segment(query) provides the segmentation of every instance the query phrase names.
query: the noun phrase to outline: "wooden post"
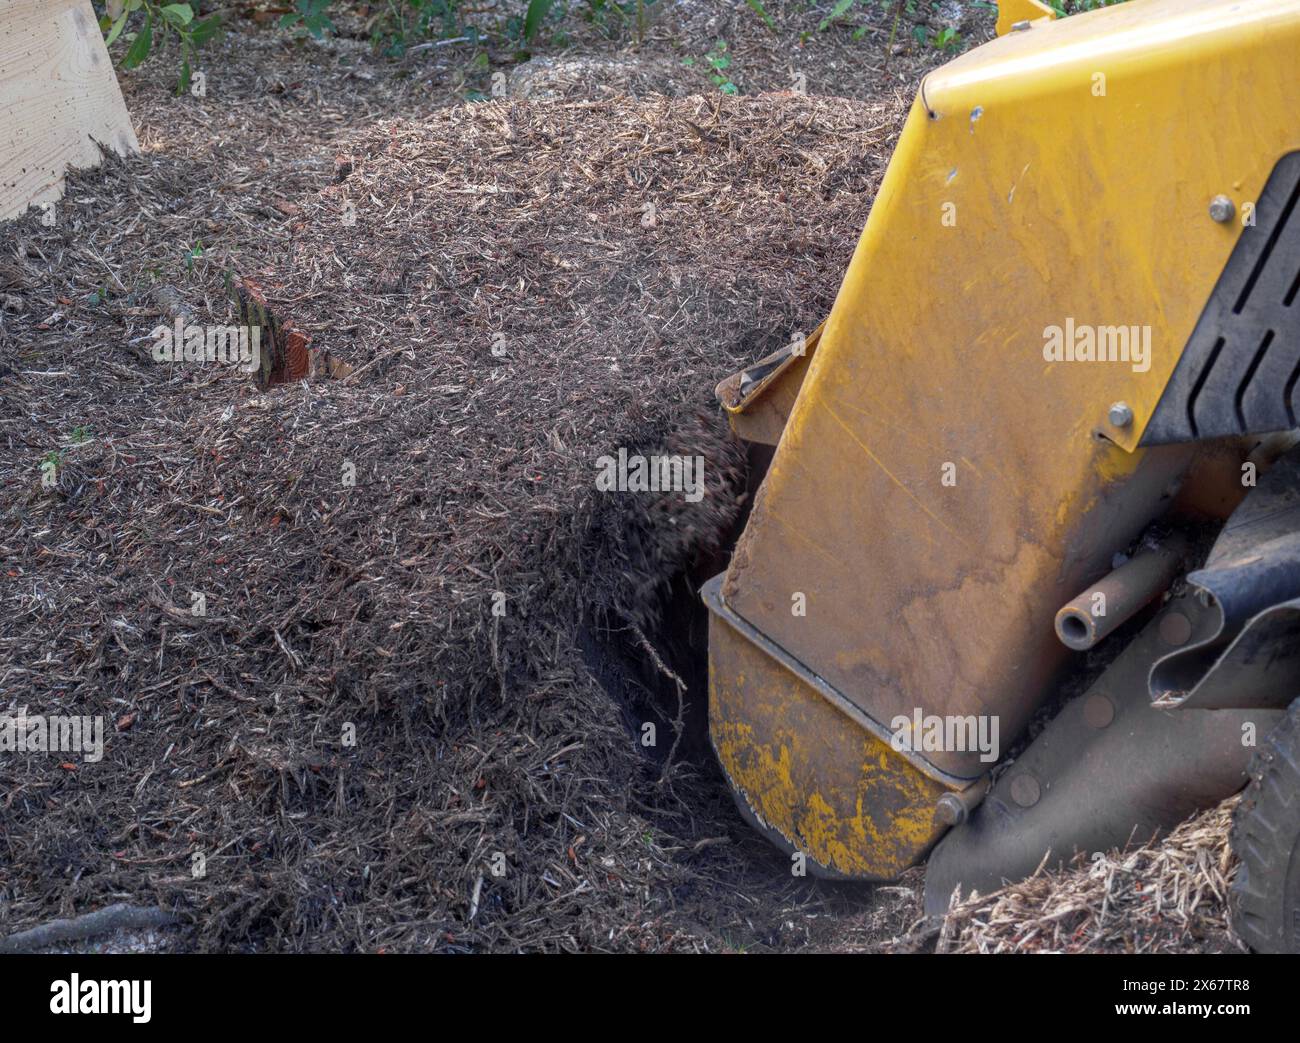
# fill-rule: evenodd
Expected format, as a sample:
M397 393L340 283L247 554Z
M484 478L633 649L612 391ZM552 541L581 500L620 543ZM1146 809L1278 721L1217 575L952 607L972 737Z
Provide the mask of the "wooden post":
M97 166L101 158L95 140L123 155L140 148L89 0L0 0L0 221L21 214L30 205L58 199L62 195L64 174L68 167L83 168Z

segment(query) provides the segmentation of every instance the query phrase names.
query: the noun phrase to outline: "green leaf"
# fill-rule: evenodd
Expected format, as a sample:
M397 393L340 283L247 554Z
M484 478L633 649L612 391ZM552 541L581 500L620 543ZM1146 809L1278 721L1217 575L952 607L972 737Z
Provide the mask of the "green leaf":
M194 46L202 46L223 30L224 26L220 15L215 15L196 24L191 32L191 39Z
M177 94L180 95L188 91L191 81L192 72L188 56L182 62L180 77L177 88Z
M147 12L143 27L132 43L123 61L123 69L132 69L136 67L148 57L152 44L152 14Z
M531 41L535 36L553 5L554 0L530 0L524 20L524 37L525 41Z
M125 10L120 17L114 22L105 42L106 47L112 45L121 33L125 25L127 18Z
M290 13L282 16L279 22L279 28L284 29L289 27L295 24L302 19L302 15L297 13Z
M776 31L776 26L772 18L769 16L760 0L746 0L747 5L758 15L770 30Z
M193 19L194 15L193 10L189 3L175 3L160 7L160 13L168 22L178 26L187 26Z
M846 13L853 5L856 0L838 0L831 12L819 25L819 31L824 31L837 19Z

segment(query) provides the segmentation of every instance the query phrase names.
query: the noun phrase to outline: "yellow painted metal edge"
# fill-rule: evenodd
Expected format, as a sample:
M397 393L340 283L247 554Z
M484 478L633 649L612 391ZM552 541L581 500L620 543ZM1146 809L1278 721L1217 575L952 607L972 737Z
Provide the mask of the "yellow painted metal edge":
M888 745L894 733L863 712L834 687L765 635L731 608L722 595L724 572L704 583L700 596L711 613L727 623L733 630L802 682L807 685L861 728ZM934 766L922 757L907 751L900 751L921 773L951 789L962 789L970 785L974 779L950 774Z
M1012 31L1015 25L1044 18L1054 19L1058 16L1053 9L1038 0L998 0L998 17L996 25L996 32L999 37Z

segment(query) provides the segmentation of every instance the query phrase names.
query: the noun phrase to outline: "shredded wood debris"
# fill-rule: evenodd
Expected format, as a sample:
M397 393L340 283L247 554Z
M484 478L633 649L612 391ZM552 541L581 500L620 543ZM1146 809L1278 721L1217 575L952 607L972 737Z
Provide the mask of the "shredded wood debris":
M1090 857L1077 857L1069 867L1051 871L1041 870L1030 879L957 904L946 919L936 947L939 952L978 953L1023 952L1058 953L1089 952L1238 952L1242 947L1231 933L1227 918L1229 888L1237 868L1227 843L1236 797L1186 821L1158 842L1122 852L1093 853Z
M0 402L0 711L101 716L107 723L103 761L34 754L0 759L0 935L123 901L165 909L192 927L186 944L204 950L703 950L801 947L826 926L833 892L790 875L788 862L740 822L698 730L679 740L703 706L702 645L674 604L694 604L692 584L723 567L719 549L745 501L745 459L711 400L716 380L815 326L832 302L910 99L902 88L870 102L785 95L513 100L441 107L376 123L370 81L325 63L312 87L292 79L301 69L231 57L245 95L159 100L140 123L146 154L73 177L51 227L36 212L3 228ZM255 279L273 310L351 372L261 388L233 367L153 361L157 326L234 323L231 280ZM622 451L703 459L704 497L598 490L598 459ZM639 648L638 632L655 645L663 671ZM640 746L645 722L659 728L655 749ZM672 674L693 686L687 713Z

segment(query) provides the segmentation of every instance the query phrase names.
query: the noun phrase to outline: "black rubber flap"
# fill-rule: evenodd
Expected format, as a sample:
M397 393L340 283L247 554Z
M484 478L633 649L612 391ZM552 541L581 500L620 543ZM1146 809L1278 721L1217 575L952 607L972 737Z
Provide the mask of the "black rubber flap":
M1142 446L1287 430L1297 427L1297 399L1300 395L1300 200L1300 151L1284 156L1275 167L1254 210L1254 224L1245 226L1145 431ZM1240 224L1241 213L1232 219Z

